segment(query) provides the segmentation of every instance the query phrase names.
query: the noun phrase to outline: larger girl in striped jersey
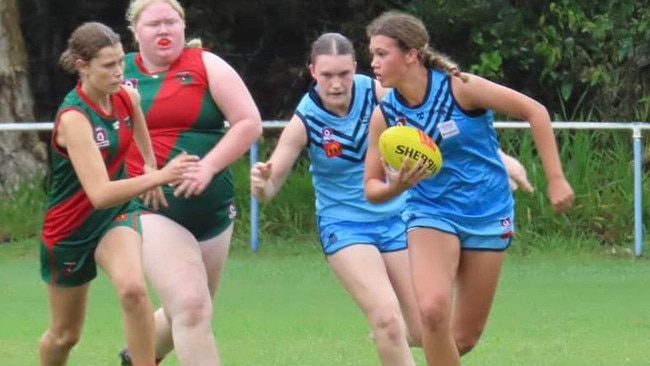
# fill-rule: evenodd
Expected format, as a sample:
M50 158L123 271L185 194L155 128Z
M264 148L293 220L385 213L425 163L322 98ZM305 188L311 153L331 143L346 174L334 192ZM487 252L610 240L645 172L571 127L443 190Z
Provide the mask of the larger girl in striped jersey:
M79 73L80 80L76 88L68 93L60 107L56 117L51 146L51 177L48 202L43 226L41 246L41 268L42 276L47 285L51 319L49 328L40 340L40 362L42 366L65 365L71 349L79 340L84 320L89 283L96 275L96 265L100 266L107 274L117 291L124 315L124 325L127 342L133 351L134 365L151 366L154 361L154 334L152 308L147 293L142 269L141 240L137 207L129 200L150 190L155 200L163 198L155 192L158 186L180 180L184 170L199 159L184 154L161 170L157 170L137 92L132 89L121 86L124 54L119 36L109 28L99 23L86 23L75 30L68 40L68 49L61 55L60 63L67 71ZM134 138L152 172L137 178L126 179L125 154Z
M170 206L158 212L142 215L145 271L162 303L162 308L156 312L156 353L159 360L174 348L181 365L219 365L220 361L212 327L213 297L217 289L230 244L235 213L233 178L229 166L245 154L262 131L260 114L246 86L235 70L220 57L201 48L186 48L184 10L176 0L132 0L126 14L140 51L126 56L125 81L139 89L157 161L162 164L184 151L200 156L199 169L192 177L174 188L165 187L165 194ZM142 174L138 153L132 149L127 158L129 175ZM122 362L129 364L125 351ZM226 119L230 125L227 131L224 126Z
M393 88L373 114L370 124L370 139L366 160L365 194L372 202L384 202L409 191L404 217L407 222L409 248L413 281L422 320L422 339L428 365L460 365L459 357L475 346L485 326L495 291L505 251L509 247L514 228L513 197L507 186L507 174L497 152L498 144L492 122L492 110L530 122L534 139L542 160L548 183L547 194L556 212L566 210L573 204L573 192L563 173L548 113L542 105L519 93L476 76L459 72L458 68L446 58L430 50L428 33L421 21L411 15L389 12L377 18L367 27L374 74L383 86ZM399 172L392 172L382 164L377 145L379 136L388 126L403 124L417 127L428 133L439 146L444 158L443 167L437 175L425 179L421 164L408 171L404 166Z

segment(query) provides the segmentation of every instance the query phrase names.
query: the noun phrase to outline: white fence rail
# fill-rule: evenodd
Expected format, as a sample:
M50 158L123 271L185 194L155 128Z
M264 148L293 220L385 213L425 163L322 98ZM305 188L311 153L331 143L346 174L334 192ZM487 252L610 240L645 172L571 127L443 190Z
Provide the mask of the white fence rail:
M650 123L634 122L627 123L619 122L553 122L553 129L588 129L601 130L605 129L616 130L630 130L632 134L632 140L634 155L633 165L634 175L634 253L637 257L642 255L643 251L642 182L643 177L642 168L643 159L642 146L642 130L650 130ZM0 132L5 131L47 131L53 128L53 122L25 122L23 123L0 123ZM251 195L251 217L250 221L251 235L251 249L256 252L259 247L259 214L258 203ZM516 129L526 129L531 127L525 122L495 122L495 128ZM273 120L263 122L264 128L283 128L288 121ZM250 166L257 162L259 149L258 145L254 144L250 150Z

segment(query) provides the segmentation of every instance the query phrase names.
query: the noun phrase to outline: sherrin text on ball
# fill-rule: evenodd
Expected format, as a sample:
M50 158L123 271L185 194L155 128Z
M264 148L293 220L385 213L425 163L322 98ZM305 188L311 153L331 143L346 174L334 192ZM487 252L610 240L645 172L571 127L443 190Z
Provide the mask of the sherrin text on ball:
M436 173L441 169L443 161L441 153L433 140L425 133L421 130L417 128L409 126L395 126L387 128L380 136L379 143L380 154L391 168L398 170L406 158L410 158L408 165L409 169L413 167L418 161L422 161L428 172L432 175Z

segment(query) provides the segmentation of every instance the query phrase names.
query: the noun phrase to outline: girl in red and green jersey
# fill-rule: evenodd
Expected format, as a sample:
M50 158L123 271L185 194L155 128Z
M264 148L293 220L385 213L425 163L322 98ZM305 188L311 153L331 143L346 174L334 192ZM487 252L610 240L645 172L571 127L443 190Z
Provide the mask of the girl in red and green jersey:
M140 94L158 164L162 164L183 151L200 156L199 169L173 188L165 186L165 196L170 206L157 213L142 215L145 272L166 310L156 312L156 355L161 359L174 347L180 364L220 365L212 328L212 298L217 288L230 243L235 213L232 177L228 166L244 155L262 132L261 116L246 86L235 70L217 55L199 48L186 48L184 10L176 0L135 0L130 2L127 17L139 47L138 54L126 55L125 82L137 88ZM139 154L132 148L127 158L128 174L135 176L141 173ZM229 130L224 131L224 120L229 122ZM124 363L128 364L128 354L123 352Z
M102 267L116 288L122 306L127 343L132 353L135 365L150 366L154 364L154 324L142 269L141 240L138 217L135 213L137 206L130 201L141 194L147 194L151 200L164 205L164 198L158 189L160 185L179 181L198 159L184 154L161 170L154 169L155 162L137 92L133 89L121 86L124 54L119 36L109 28L99 23L85 23L74 31L68 41L68 48L61 56L61 65L68 71L78 73L80 80L77 86L66 96L57 113L51 147L51 177L48 203L43 226L41 247L41 274L47 285L51 318L49 327L39 342L41 366L66 364L70 350L79 340L84 319L89 283L96 275L96 266ZM124 160L133 139L143 154L151 172L135 179L126 179Z
M186 48L177 61L165 72L150 74L143 64L141 53L131 53L126 55L125 64L125 84L135 86L142 97L141 105L146 116L147 124L157 162L160 166L185 151L201 156L206 156L222 139L225 133L224 116L212 99L208 86L209 82L202 57L204 51L200 48ZM178 196L174 195L175 187L163 187L169 207L161 209L159 213L173 220L185 228L199 241L210 239L225 231L230 226L234 210L234 188L231 170L227 166L215 171L200 194L187 193ZM128 153L127 166L130 176L142 175L142 156L134 145Z

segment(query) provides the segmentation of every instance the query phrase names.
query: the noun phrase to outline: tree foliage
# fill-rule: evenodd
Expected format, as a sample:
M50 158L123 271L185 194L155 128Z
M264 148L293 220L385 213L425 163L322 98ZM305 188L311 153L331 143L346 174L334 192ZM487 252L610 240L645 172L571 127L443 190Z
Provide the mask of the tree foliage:
M32 110L32 98L27 76L27 57L21 32L17 17L18 11L15 0L2 0L0 4L0 123L28 121L33 119ZM45 165L45 148L38 140L38 136L32 132L17 132L7 132L0 134L0 193L14 190L23 180L32 178L41 174Z
M427 23L433 47L457 59L463 68L517 89L540 100L552 110L557 118L574 119L647 120L650 113L650 102L648 98L650 53L650 6L624 0L454 0L355 0L333 1L269 0L181 0L187 11L188 37L201 37L207 46L226 59L242 74L258 103L265 119L287 118L311 81L306 67L310 44L321 32L334 31L347 35L356 45L360 71L368 72L367 40L364 27L373 18L388 9L404 10L418 15ZM83 21L96 20L110 25L124 37L126 49L136 48L123 16L129 0L21 0L22 24L30 56L31 82L35 91L38 119L50 120L61 98L74 82L74 78L63 74L55 64L72 29Z

